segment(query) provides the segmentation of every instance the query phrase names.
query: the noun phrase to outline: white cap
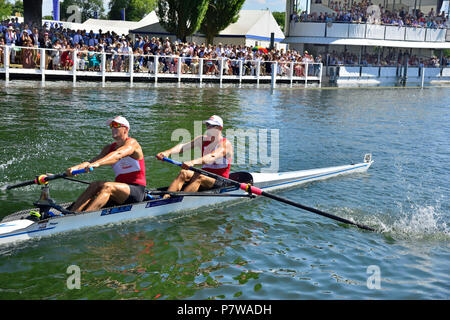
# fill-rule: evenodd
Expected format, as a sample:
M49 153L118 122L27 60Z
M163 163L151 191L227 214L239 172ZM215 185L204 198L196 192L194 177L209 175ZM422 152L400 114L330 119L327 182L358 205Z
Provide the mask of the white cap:
M115 118L107 120L106 123L108 126L113 122L115 122L121 124L125 126L130 130L130 125L126 118L125 118L121 116L116 116Z
M223 122L222 118L216 115L214 115L209 118L209 119L204 121L205 124L213 125L215 126L219 126L223 128Z

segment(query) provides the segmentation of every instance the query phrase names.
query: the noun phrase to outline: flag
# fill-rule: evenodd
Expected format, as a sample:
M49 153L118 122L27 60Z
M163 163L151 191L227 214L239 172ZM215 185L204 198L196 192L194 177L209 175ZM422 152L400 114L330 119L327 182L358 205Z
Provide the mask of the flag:
M121 20L125 21L125 8L122 8L121 11Z
M58 21L60 20L60 7L59 5L60 1L58 0L53 0L53 20Z

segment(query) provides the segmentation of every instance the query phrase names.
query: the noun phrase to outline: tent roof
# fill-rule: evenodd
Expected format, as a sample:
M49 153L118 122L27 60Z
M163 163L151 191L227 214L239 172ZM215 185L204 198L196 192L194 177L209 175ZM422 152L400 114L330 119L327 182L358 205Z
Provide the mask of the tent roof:
M239 17L237 21L226 28L219 33L222 36L244 35L247 37L267 38L267 40L270 40L270 35L273 31L276 40L280 41L284 38L284 34L272 14L269 10L241 10L239 13Z
M89 19L85 21L82 25L84 29L92 29L93 31L97 31L100 29L103 31L113 31L119 34L128 34L132 28L134 29L154 23L159 21L154 10L141 19L140 21L133 21L113 20L93 19Z
M130 33L136 34L140 34L151 33L158 34L169 35L170 33L165 29L161 26L159 22L157 22L142 27L130 30Z

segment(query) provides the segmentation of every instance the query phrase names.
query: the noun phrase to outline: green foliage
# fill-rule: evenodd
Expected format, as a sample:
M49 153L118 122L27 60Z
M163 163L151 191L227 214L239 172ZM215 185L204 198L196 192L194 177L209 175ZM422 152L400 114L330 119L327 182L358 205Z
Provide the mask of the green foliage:
M169 32L174 34L185 43L186 37L195 33L199 29L208 8L208 0L159 0L158 3L157 14L160 24Z
M5 0L0 0L0 19L3 20L7 18L7 17L11 15L11 13L12 5Z
M282 30L284 31L285 25L285 12L272 12L273 17L274 17L281 29Z
M157 0L130 0L129 7L128 5L127 12L127 17L126 15L127 20L135 21L139 21L140 20L146 15L152 11L156 8Z
M11 15L15 16L17 12L18 13L22 16L24 15L24 10L23 1L21 0L16 0L13 5L12 3L11 10Z
M127 21L138 21L142 19L146 15L155 9L156 7L157 0L112 0L109 5L110 9L108 16L109 19L116 20L121 20L121 10L125 7L125 17Z
M130 0L111 0L109 4L109 6L110 10L108 15L108 19L115 20L121 20L121 11L124 7L125 8L125 12L127 16L127 11L126 9L128 6Z
M238 19L240 11L245 0L210 0L209 2L208 9L201 25L200 30L206 36L206 40L208 44L212 43L214 36L218 34L222 30L232 23L235 23Z

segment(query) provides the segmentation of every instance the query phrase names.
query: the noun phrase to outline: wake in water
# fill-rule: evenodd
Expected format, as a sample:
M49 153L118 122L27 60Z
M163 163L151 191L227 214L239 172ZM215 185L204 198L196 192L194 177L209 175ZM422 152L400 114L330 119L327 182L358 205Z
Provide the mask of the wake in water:
M440 211L440 207L429 206L413 208L412 213L402 213L386 232L390 233L396 239L423 240L435 240L446 241L450 240L450 232L446 221L444 221L445 216Z
M410 210L405 210L401 209L399 213L394 213L388 216L384 213L376 214L365 214L363 217L361 213L350 212L354 210L347 209L346 216L351 217L361 223L367 224L386 236L395 240L411 240L416 241L420 240L437 241L450 241L449 221L445 221L445 215L441 210L439 205L434 206L430 205L428 206L412 206Z

